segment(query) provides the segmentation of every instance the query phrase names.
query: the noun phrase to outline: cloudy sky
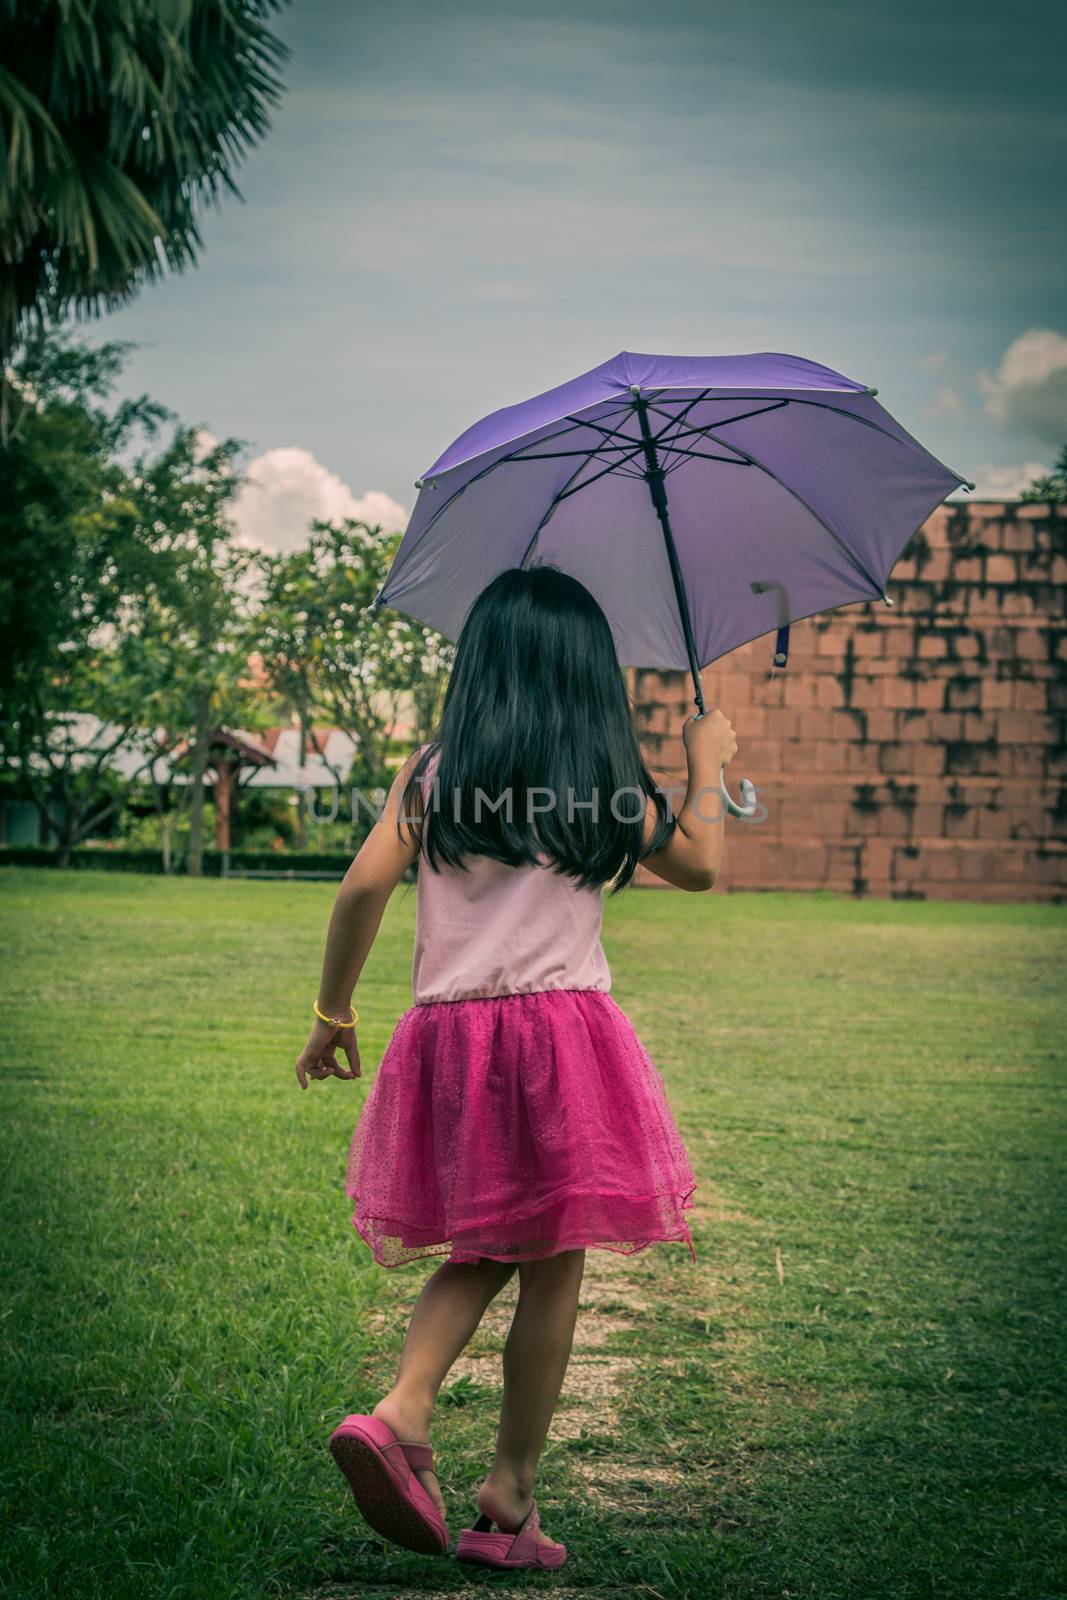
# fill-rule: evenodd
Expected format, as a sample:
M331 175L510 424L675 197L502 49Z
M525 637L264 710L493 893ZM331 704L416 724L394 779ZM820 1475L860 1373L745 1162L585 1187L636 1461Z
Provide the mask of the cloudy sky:
M242 169L244 199L207 218L201 267L150 290L92 334L136 340L129 380L215 433L248 440L252 482L241 507L246 532L278 546L295 541L309 516L353 514L400 521L414 500L413 479L477 416L594 366L621 349L701 354L777 350L811 357L878 387L884 404L943 459L993 494L1011 491L1067 442L1067 229L1062 7L1040 0L993 6L982 0L673 0L669 6L634 0L297 0L278 26L290 48L287 93L269 138Z

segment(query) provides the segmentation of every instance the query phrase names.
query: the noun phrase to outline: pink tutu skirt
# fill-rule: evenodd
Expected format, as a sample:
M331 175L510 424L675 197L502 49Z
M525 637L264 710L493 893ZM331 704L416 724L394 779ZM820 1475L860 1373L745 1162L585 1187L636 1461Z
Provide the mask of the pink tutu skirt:
M553 990L488 998L417 1004L400 1018L356 1127L349 1155L346 1190L355 1205L353 1222L381 1265L393 1267L423 1256L447 1256L455 1262L531 1260L586 1246L632 1254L657 1241L693 1242L684 1214L691 1204L695 1179L665 1097L663 1081L624 1013L606 991Z

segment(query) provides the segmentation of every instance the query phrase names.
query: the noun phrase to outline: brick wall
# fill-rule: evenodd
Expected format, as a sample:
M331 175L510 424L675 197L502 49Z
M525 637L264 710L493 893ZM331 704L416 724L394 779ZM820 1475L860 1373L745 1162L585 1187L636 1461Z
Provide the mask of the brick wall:
M1064 745L1067 714L1067 515L1045 506L980 503L940 508L924 525L895 569L888 590L896 605L854 605L793 626L788 669L771 676L773 636L753 642L714 664L704 675L706 704L723 708L737 729L740 749L731 773L754 780L768 815L762 823L729 822L723 885L733 889L825 889L887 897L1060 901L1067 896L1067 752ZM631 679L639 729L652 767L676 780L685 767L677 730L693 706L686 674L635 671Z

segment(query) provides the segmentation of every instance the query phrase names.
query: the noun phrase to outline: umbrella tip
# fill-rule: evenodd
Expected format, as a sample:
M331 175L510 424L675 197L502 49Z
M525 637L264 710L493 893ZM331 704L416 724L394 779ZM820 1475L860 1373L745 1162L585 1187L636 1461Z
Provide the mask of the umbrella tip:
M875 387L869 387L866 392L871 397L876 397L880 391Z
M640 386L636 384L632 384L630 387L630 392L635 398L640 396L641 391Z
M424 480L421 478L417 478L414 483L414 487L418 490L421 490L424 485Z

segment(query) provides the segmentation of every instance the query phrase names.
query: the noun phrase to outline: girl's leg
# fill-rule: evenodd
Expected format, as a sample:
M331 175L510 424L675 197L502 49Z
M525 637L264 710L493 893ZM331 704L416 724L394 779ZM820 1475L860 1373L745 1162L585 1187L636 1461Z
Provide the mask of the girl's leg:
M578 1250L519 1265L520 1288L518 1302L504 1352L504 1393L495 1460L479 1494L479 1508L502 1528L518 1527L530 1509L536 1468L546 1440L571 1351L586 1252Z
M386 1423L402 1441L428 1442L430 1422L437 1394L447 1373L476 1330L489 1303L514 1274L515 1266L483 1258L478 1264L446 1263L435 1271L423 1287L410 1322L393 1388L375 1407L373 1415ZM435 1473L419 1471L418 1477L440 1509L444 1509Z

